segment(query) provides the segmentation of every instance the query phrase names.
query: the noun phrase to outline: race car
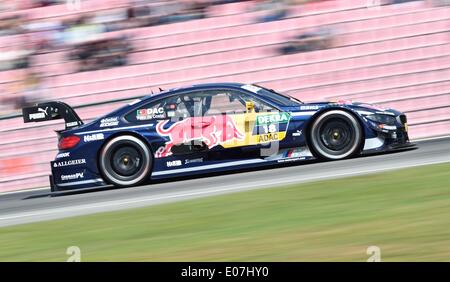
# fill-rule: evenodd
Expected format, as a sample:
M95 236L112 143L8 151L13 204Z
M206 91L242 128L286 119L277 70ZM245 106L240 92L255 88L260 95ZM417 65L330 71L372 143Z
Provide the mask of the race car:
M368 104L345 101L336 101L305 103L295 98L258 85L234 83L213 83L196 85L168 90L136 100L85 125L71 106L59 101L42 103L23 109L24 122L40 122L57 119L65 119L65 130L57 131L59 142L58 147L59 151L51 165L50 187L52 192L76 189L107 187L128 187L149 183L157 179L179 177L290 162L295 162L315 159L330 160L339 160L371 152L381 152L412 146L408 137L407 117L401 112Z

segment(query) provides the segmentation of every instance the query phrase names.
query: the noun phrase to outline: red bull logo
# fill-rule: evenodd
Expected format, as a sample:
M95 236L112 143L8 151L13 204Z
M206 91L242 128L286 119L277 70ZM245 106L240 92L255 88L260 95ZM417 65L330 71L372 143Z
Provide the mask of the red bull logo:
M209 149L221 144L234 139L241 140L246 136L241 133L230 116L226 115L221 115L219 116L195 117L187 118L179 122L172 124L169 128L165 129L165 126L170 120L160 121L156 126L156 132L162 136L169 137L170 141L166 142L165 146L158 149L155 154L157 158L169 156L172 154L171 150L173 146L180 145L192 141L200 141L205 143Z

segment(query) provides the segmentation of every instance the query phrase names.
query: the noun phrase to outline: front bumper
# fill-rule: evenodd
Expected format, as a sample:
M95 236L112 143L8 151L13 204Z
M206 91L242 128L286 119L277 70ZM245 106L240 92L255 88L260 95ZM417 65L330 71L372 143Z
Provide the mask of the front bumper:
M380 140L378 147L368 149L363 151L366 153L372 153L392 151L405 149L414 147L417 145L410 142L408 132L408 127L405 121L401 126L394 127L396 128L392 130L376 130L377 137L376 139Z
M408 133L408 128L406 124L402 125L404 126L399 127L395 130L381 133L385 138L386 143L385 144L388 148L392 148L393 149L398 148L407 147L411 146Z

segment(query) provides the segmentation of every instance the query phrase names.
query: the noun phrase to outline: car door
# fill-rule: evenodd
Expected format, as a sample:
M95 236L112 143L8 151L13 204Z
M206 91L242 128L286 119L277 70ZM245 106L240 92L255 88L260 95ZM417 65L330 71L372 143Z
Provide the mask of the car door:
M180 93L172 97L148 105L146 109L141 109L142 113L138 110L137 120L150 119L156 122L155 129L157 135L162 141L157 143L154 149L156 158L180 155L184 158L205 156L209 160L215 160L233 158L234 155L243 156L238 151L243 147L250 145L252 141L246 139L250 136L248 127L251 118L254 114L247 114L246 101L225 89L211 89ZM150 112L162 112L161 117L145 117Z
M149 102L128 113L124 118L131 124L142 126L148 125L153 130L144 131L147 138L151 145L156 158L166 157L174 155L179 155L188 154L195 151L199 151L199 148L191 148L187 145L190 141L185 139L189 134L189 130L182 128L182 121L189 119L192 114L188 110L188 108L185 104L180 95L174 95Z
M241 91L230 89L222 89L207 92L205 103L207 110L203 115L206 117L215 117L216 125L220 130L217 135L219 136L220 145L217 150L211 150L210 154L211 158L231 159L242 158L258 158L268 156L277 153L279 148L285 146L284 143L290 120L290 115L261 100L254 96Z
M155 158L174 156L181 156L185 158L192 158L205 157L208 161L247 158L271 154L276 151L285 138L290 118L288 114L281 112L274 107L249 94L231 89L211 89L182 93L151 103L137 110L135 119L139 121L148 121L155 122L156 140L162 140L154 145Z

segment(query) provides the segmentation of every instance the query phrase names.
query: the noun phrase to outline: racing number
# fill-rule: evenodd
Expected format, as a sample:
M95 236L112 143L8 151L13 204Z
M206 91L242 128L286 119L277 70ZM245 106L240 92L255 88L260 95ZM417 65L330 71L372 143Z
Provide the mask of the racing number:
M277 132L278 131L277 128L276 124L271 124L269 125L263 125L263 131L264 129L265 134Z

